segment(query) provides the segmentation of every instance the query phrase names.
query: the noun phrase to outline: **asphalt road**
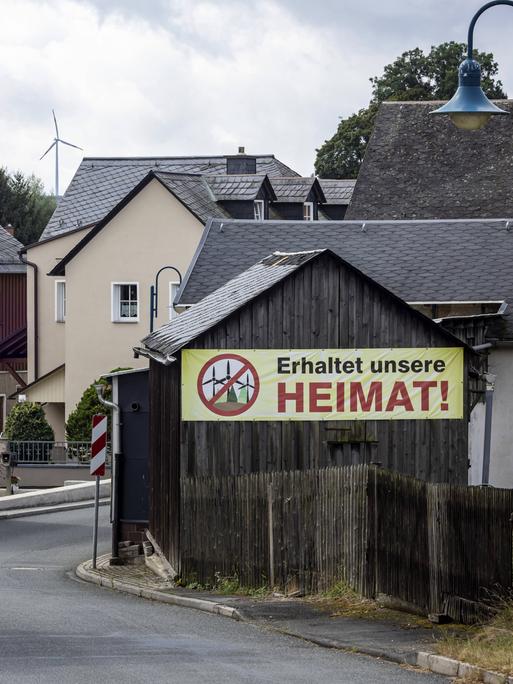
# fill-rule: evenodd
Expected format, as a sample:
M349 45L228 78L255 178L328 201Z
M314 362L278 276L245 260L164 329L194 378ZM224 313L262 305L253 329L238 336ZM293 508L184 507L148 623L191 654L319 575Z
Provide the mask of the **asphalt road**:
M448 681L444 678L413 671L367 657L325 649L251 625L193 610L159 604L99 588L75 579L73 569L79 562L91 556L92 509L0 521L0 682L29 684L128 683L218 684L272 682L302 684L322 683L373 684L438 684ZM102 507L101 514L100 550L105 553L109 549L108 508Z

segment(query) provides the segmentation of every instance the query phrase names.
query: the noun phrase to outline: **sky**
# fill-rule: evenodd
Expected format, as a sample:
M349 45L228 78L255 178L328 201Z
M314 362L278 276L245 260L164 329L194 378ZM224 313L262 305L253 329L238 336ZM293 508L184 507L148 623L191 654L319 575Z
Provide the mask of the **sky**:
M312 174L316 149L335 132L339 119L367 105L371 90L369 80L404 51L416 47L426 48L450 40L465 42L469 21L483 0L278 0L0 0L2 35L0 43L0 166L41 176L48 191L54 191L54 153L38 160L54 139L52 107L56 112L61 137L85 150L60 147L60 193L70 181L83 156L170 156L236 153L240 145L249 153L272 153L304 175ZM480 18L475 32L475 48L495 53L506 92L513 94L513 13L510 7L494 7Z

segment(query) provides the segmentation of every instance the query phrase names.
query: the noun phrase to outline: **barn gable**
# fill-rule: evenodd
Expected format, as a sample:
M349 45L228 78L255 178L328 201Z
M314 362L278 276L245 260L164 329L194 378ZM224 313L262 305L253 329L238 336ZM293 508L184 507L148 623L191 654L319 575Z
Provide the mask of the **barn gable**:
M145 346L137 350L151 357L150 374L151 433L150 466L151 529L158 530L165 555L173 562L178 562L180 478L186 476L221 475L308 469L359 463L378 463L390 469L431 481L467 483L467 420L319 421L213 422L181 421L181 347L201 349L293 349L409 347L465 347L459 340L331 252L325 251L311 256L260 291L244 299L241 290L252 269L234 279L159 331L145 339ZM187 341L181 335L192 328L199 311L212 317L211 324L192 333ZM466 347L464 378L472 351ZM465 416L468 415L469 400L465 396ZM175 355L175 362L165 356L172 351ZM212 308L215 302L227 315ZM236 303L232 299L238 291L240 300Z

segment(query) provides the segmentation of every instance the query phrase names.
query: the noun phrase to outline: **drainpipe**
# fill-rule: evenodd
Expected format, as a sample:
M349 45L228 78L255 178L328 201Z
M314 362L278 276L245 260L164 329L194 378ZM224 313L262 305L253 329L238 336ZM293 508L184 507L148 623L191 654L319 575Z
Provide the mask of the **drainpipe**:
M491 450L492 418L494 387L496 378L495 374L485 373L486 382L485 403L485 422L484 441L483 456L482 479L482 485L489 485L490 456Z
M104 385L98 383L95 387L99 402L104 406L112 410L112 454L113 452L111 479L111 496L112 514L111 518L112 528L112 545L110 565L120 565L124 562L119 557L119 497L118 493L120 460L122 455L121 446L120 415L120 409L118 404L113 401L106 400L103 395ZM118 395L117 378L113 378L113 399L118 400Z
M27 257L25 251L20 251L18 254L20 260L24 265L29 266L33 269L34 277L34 356L34 381L39 378L39 323L38 300L38 266L34 263L22 258L23 256Z

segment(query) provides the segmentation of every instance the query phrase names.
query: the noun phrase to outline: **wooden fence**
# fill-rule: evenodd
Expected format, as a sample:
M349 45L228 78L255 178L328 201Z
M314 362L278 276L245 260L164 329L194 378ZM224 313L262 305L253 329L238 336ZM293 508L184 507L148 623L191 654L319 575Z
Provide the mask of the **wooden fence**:
M364 596L374 597L381 593L401 600L427 613L444 613L462 621L472 621L479 604L489 592L512 587L512 536L513 490L431 484L370 466L347 467L221 477L183 478L181 484L181 523L180 527L181 573L184 578L213 584L216 574L225 577L237 576L242 585L256 587L266 585L310 593L324 590L343 580Z

